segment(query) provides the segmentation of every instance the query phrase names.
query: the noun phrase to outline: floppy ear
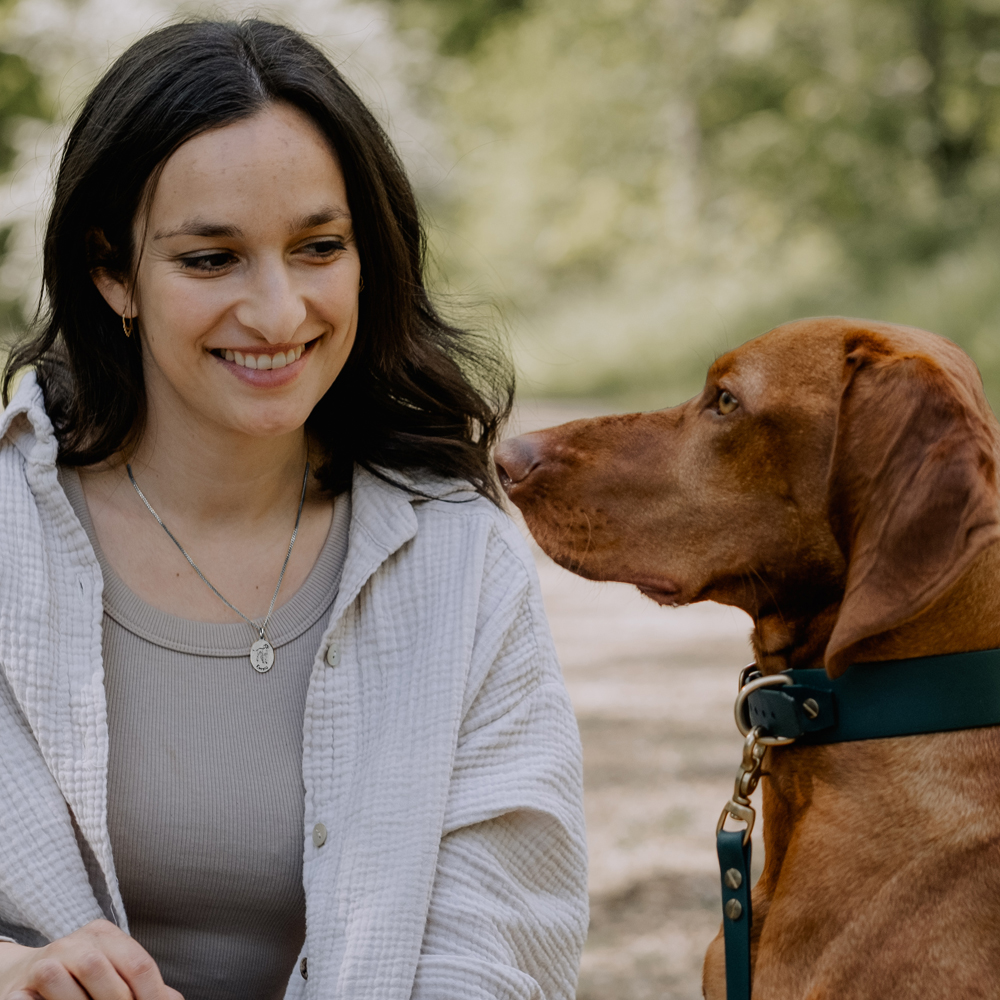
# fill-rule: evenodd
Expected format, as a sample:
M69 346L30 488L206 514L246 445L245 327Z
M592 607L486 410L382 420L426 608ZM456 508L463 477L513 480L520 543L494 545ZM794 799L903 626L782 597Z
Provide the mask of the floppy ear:
M854 336L846 344L845 373L830 474L829 519L847 562L846 590L825 655L826 672L834 678L847 670L858 642L899 626L918 615L946 591L985 547L1000 538L993 429L987 423L978 373L963 355L960 366L951 358L943 365L927 354L897 351L876 334Z

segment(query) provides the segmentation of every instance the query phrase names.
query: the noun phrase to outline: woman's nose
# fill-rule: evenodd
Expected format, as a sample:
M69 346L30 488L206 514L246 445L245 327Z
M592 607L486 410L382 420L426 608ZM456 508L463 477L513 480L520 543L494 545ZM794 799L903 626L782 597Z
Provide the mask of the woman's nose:
M270 343L290 343L307 315L306 303L296 289L283 263L273 262L258 268L251 274L246 295L237 310L237 320L244 326L254 331Z

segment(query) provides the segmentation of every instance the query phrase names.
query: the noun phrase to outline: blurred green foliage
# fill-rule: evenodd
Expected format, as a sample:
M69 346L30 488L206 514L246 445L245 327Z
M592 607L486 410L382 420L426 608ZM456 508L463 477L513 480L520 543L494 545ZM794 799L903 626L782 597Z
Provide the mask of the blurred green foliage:
M53 119L53 107L44 92L40 78L21 55L9 50L4 31L5 24L13 8L14 0L0 0L0 178L7 174L15 164L16 150L16 128L24 118ZM24 318L19 299L0 295L0 339L13 330L23 328ZM0 267L7 255L13 227L0 221Z
M6 172L12 165L15 153L13 138L13 127L19 117L48 118L51 111L43 95L39 79L21 56L0 49L0 172Z
M866 280L877 285L897 263L922 263L966 242L997 219L1000 182L1000 5L942 0L901 0L842 4L788 3L764 53L713 52L694 91L707 168L734 184L750 184L773 199L784 201L795 215L830 226ZM748 151L739 140L740 131L750 123L764 140Z
M402 10L405 23L410 27L419 24L433 32L436 38L438 50L445 55L469 55L477 45L504 21L525 10L527 0L390 0L397 8Z
M977 359L995 401L1000 395L1000 0L531 0L517 5L496 0L395 0L401 27L435 31L440 54L425 80L426 98L448 132L457 158L447 182L425 196L437 226L434 243L450 290L484 295L504 303L529 389L542 392L631 394L651 401L694 390L711 355L788 318L818 312L861 315L924 326L958 340Z

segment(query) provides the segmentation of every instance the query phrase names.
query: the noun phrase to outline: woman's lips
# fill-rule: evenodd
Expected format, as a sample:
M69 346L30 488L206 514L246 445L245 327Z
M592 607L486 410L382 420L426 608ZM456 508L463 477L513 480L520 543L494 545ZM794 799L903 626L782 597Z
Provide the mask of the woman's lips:
M293 352L280 352L285 357L285 363L276 367L248 367L246 362L250 356L256 361L260 355L271 358L275 355L252 354L227 350L218 352L210 351L214 358L236 377L246 384L262 388L280 387L294 380L302 370L317 340L302 346L296 359L289 362L286 357ZM238 352L243 364L238 363L235 356ZM228 355L233 355L231 361Z

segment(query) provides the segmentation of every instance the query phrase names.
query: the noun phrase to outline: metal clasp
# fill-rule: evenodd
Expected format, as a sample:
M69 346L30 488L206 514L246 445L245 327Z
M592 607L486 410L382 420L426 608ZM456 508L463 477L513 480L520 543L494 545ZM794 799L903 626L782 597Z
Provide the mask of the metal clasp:
M717 825L716 835L721 831L728 816L747 825L742 839L744 844L749 842L755 822L756 813L750 801L750 797L756 788L761 776L762 760L767 748L761 741L762 728L758 726L754 728L747 734L743 749L742 761L736 776L733 795L724 807Z

